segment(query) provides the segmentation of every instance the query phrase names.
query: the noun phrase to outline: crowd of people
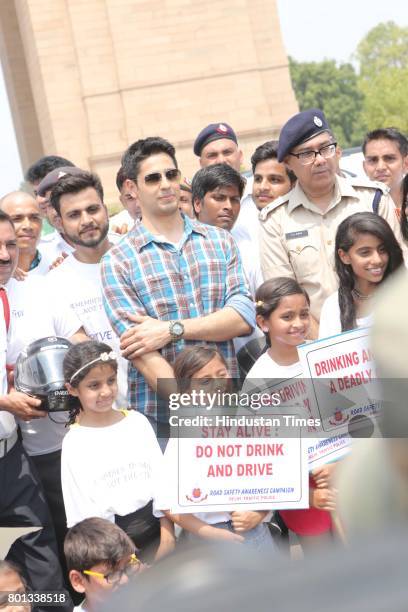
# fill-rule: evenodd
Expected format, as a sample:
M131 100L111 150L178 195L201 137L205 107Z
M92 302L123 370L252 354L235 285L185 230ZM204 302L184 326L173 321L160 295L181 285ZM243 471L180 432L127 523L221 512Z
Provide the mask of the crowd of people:
M2 391L0 402L0 528L31 526L37 529L17 539L0 565L1 591L17 593L60 593L60 600L47 600L46 609L73 609L96 612L105 596L135 574L142 574L165 556L176 554L183 542L226 541L278 555L282 536L295 533L304 551L332 543L335 537L335 463L321 467L310 473L309 509L217 512L175 515L166 504L175 481L162 475L177 462L177 447L169 437L166 399L172 390L190 390L194 381L253 381L260 378L284 380L302 375L297 347L305 342L373 324L373 297L382 283L404 267L408 241L407 206L408 139L395 128L380 128L368 133L362 145L365 175L352 176L341 169L341 150L322 110L312 108L292 116L281 129L279 140L261 143L251 156L252 177L242 176L243 157L235 131L226 122L207 125L196 137L193 150L200 166L191 181L182 177L173 145L160 136L136 140L124 153L115 180L124 210L110 219L99 177L58 156L47 156L34 163L25 174L34 194L16 190L0 199L0 264ZM49 414L38 398L14 389L13 368L24 347L38 339L59 336L72 342L62 365L71 410ZM45 610L45 600L31 600L34 609Z

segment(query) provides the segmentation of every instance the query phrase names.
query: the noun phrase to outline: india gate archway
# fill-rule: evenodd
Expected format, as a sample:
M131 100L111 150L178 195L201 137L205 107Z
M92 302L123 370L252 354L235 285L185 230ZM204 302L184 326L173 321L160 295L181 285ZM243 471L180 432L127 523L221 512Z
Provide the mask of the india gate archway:
M276 135L281 124L298 109L289 76L288 61L283 45L275 0L0 0L0 33L1 55L23 169L44 154L60 154L80 166L97 172L102 177L108 202L116 199L115 177L122 153L130 143L141 137L161 135L175 144L181 169L185 175L191 176L197 168L197 161L192 152L192 144L199 130L208 123L222 121L230 123L238 133L247 163L255 146Z

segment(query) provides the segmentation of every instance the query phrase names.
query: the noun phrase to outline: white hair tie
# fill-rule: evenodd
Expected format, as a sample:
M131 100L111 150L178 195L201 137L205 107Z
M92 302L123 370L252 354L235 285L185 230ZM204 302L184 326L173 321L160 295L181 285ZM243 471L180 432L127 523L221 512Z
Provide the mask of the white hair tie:
M117 361L117 357L116 352L113 351L109 352L104 352L99 355L99 357L92 360L77 370L71 377L69 383L72 384L72 381L76 378L78 374L86 368L98 362L100 362Z

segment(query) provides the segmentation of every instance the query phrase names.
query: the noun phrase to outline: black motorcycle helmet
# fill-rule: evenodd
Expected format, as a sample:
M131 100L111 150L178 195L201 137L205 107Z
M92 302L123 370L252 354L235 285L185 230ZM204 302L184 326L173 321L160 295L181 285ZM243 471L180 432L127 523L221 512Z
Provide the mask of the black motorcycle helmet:
M64 338L52 336L36 340L22 350L14 367L14 380L16 390L41 399L42 403L39 409L52 412L69 410L69 395L64 383L63 366L63 360L72 344Z

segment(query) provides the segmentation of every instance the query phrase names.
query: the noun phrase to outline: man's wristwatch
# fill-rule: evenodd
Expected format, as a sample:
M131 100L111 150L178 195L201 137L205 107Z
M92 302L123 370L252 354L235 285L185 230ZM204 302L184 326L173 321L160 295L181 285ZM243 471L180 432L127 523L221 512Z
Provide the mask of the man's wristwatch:
M184 326L182 322L178 321L172 321L169 326L169 330L172 342L180 340L183 336L184 332Z

